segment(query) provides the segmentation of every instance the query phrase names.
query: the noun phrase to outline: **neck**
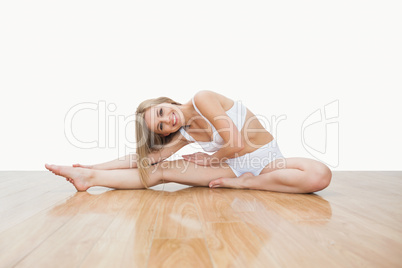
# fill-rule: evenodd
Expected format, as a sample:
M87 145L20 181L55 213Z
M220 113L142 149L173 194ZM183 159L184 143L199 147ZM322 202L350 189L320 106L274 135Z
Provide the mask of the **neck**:
M183 127L189 127L193 122L195 118L195 117L199 115L195 109L194 108L191 101L181 105L180 108L184 116L184 122Z

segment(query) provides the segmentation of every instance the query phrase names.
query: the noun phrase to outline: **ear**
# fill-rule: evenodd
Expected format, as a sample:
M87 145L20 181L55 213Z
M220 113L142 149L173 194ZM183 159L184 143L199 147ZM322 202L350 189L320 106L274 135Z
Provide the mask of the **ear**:
M164 134L165 137L171 134Z

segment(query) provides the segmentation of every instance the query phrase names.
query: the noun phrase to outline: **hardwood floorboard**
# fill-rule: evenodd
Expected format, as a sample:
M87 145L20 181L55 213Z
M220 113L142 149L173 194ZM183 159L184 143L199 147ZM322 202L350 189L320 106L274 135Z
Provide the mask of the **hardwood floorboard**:
M171 193L165 191L161 198L161 206L156 227L154 238L203 238L201 225L193 199L193 188L187 188L189 189ZM169 228L165 227L169 226Z
M313 226L326 224L330 218L332 213L327 201L316 195L296 195L277 193L262 191L240 190L241 192L232 191L226 195L231 202L231 206L261 242L265 251L270 253L274 261L281 267L339 267L341 264L336 257L325 251L307 236L303 236L294 226L302 222Z
M228 201L222 193L228 190L226 189L213 189L202 187L197 188L193 188L194 201L198 211L201 223L210 222L231 222L240 220L236 213L232 210Z
M0 221L0 233L5 230L10 228L28 219L38 213L42 211L50 208L54 206L58 203L63 201L75 194L72 190L66 190L65 184L64 186L55 188L51 191L45 192L29 200L30 201L20 202L11 206L1 207L0 212L0 219L8 219Z
M211 261L209 257L208 251L203 238L169 239L164 239L156 238L153 242L149 259L149 263L148 267L181 267L185 268L190 267L213 267Z
M122 208L86 257L79 267L145 267L148 259L153 239L156 221L159 210L161 204L160 199L162 192L147 190L137 190L135 191L128 191L127 200Z
M90 196L94 199L88 205L84 204L78 208L72 208L70 213L69 208L75 205L75 201L67 202L59 206L64 208L57 207L54 209L65 209L67 212L61 216L57 211L55 217L70 217L68 221L53 233L27 256L18 263L15 267L54 267L54 261L46 257L50 254L59 262L58 267L71 267L75 266L83 260L95 244L112 222L118 212L127 200L126 196L132 194L126 190L126 192L108 191L101 195L95 196ZM90 195L91 194L83 192L78 194Z
M350 263L360 264L366 267L396 267L400 266L402 259L401 253L402 245L401 234L376 223L348 215L347 221L338 219L334 219L324 224L318 225L314 222L310 222L313 226L302 224L297 225L297 232L301 232L312 240L318 245L327 245L325 250L329 251L331 259L336 259L333 257L338 256L342 259L343 265Z
M53 177L51 178L42 175L45 172L32 172L31 176L27 173L23 179L19 175L15 181L11 181L9 186L0 188L0 212L5 210L29 201L31 199L50 191L54 192L59 187L64 187L68 186L59 179ZM72 191L75 187L70 188Z
M396 267L400 267L402 262L402 171L334 171L331 184L327 189L313 194L289 194L255 190L211 189L204 187L190 187L172 183L156 186L149 190L113 190L102 187L94 187L85 192L77 193L74 187L63 179L48 172L32 171L0 171L0 267L207 267Z
M41 212L13 227L4 231L0 235L0 264L5 267L12 267L24 258L31 254L36 248L46 241L54 233L73 218L74 215L83 210L88 210L93 202L101 196L93 196L87 193L76 193L74 196L66 200L64 204L57 204L56 206ZM58 262L58 259L53 254L47 254L52 258L45 258L50 262ZM54 241L54 246L52 243L51 247L60 245L63 241ZM74 229L71 234L66 233L67 236L76 234ZM41 259L37 259L33 261L41 262Z
M16 192L28 189L33 186L41 183L40 179L32 180L32 177L27 174L18 174L20 175L14 177L10 176L10 175L2 179L0 191L0 198L3 198L10 194L15 194ZM18 187L14 186L18 185Z
M248 229L245 223L241 222L208 222L205 226L205 233L208 247L215 267L280 267L276 260L272 257L270 252L265 249L264 245L252 231Z

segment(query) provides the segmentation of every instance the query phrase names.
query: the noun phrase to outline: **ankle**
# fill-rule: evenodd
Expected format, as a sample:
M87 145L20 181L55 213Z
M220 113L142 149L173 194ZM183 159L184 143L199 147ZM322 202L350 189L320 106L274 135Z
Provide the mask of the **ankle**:
M87 182L90 186L91 187L96 186L96 170L95 170L84 168L83 171L85 172L84 175L85 178Z

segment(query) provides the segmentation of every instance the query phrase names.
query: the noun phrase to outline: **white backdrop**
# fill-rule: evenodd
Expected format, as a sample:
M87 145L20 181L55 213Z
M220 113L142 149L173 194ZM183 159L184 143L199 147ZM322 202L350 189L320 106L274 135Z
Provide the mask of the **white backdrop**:
M133 115L138 104L145 99L166 95L180 102L186 102L199 90L206 89L218 92L236 100L241 100L252 111L264 119L277 139L284 155L316 158L330 165L333 170L400 170L402 166L400 156L402 131L400 126L402 111L400 103L402 64L402 5L400 1L218 1L0 1L0 83L1 95L0 170L44 170L44 163L69 165L76 162L90 164L107 161L135 151Z

